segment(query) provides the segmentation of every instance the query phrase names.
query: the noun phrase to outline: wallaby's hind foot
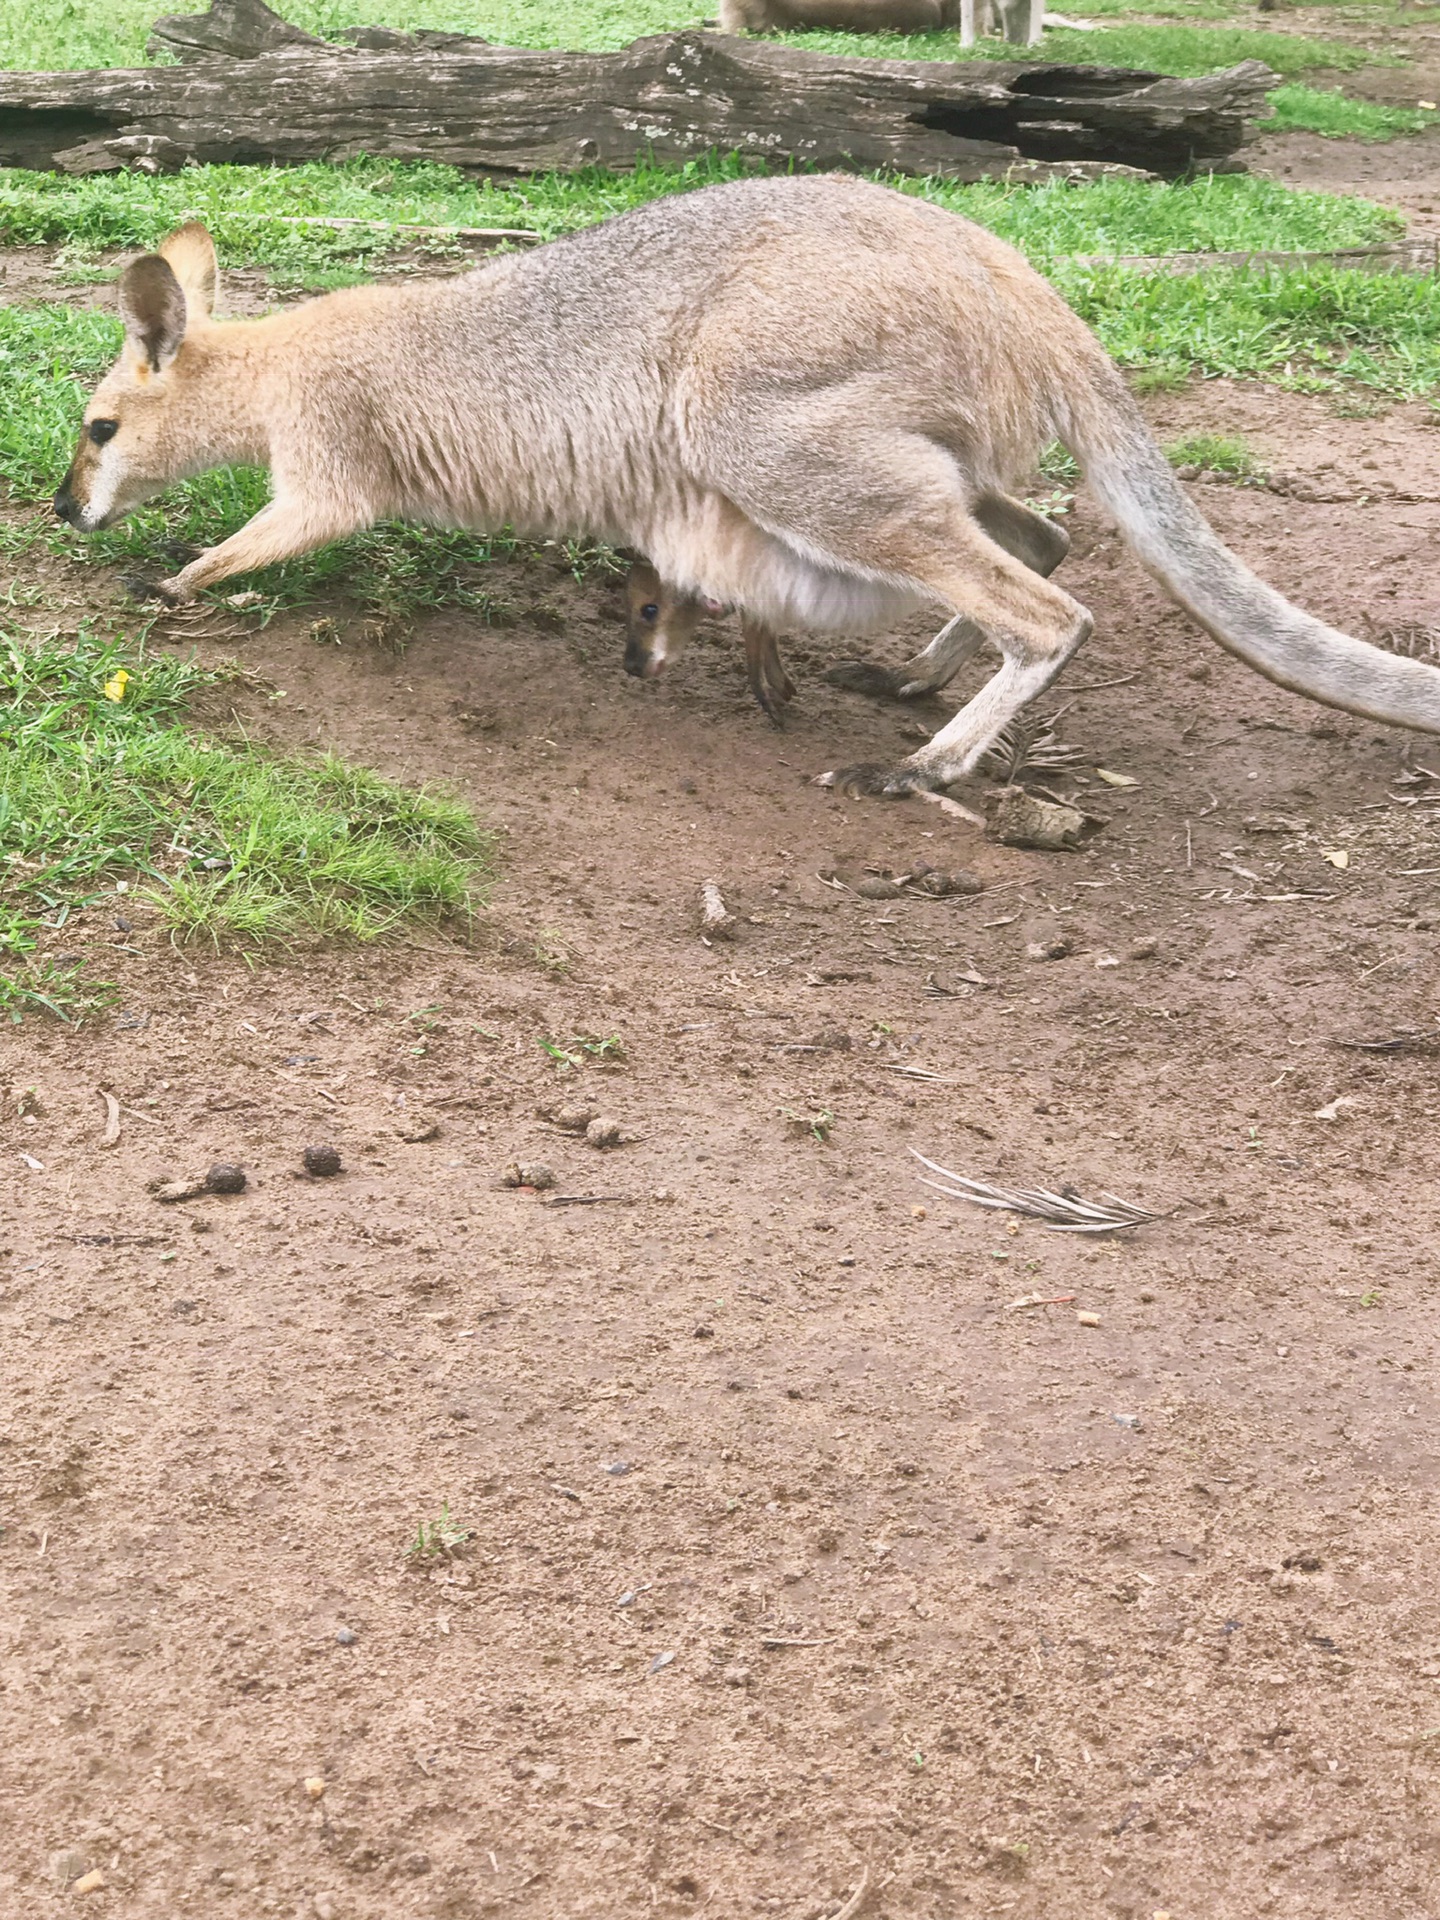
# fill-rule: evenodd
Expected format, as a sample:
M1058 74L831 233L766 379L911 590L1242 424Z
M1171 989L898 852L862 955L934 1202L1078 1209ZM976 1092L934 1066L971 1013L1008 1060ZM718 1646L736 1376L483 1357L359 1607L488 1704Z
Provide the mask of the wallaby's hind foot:
M911 793L934 790L946 782L917 765L906 761L892 768L876 763L861 763L818 775L814 784L834 789L853 799L868 797L902 798Z

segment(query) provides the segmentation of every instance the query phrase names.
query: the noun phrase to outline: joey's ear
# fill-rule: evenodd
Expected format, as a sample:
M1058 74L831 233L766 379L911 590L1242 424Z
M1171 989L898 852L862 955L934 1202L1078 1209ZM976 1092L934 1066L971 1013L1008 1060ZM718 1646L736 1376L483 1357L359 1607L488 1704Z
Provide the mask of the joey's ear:
M119 282L119 304L129 343L152 371L159 373L172 361L184 338L186 323L186 297L168 261L154 253L132 261Z
M213 311L218 289L218 264L214 243L204 226L197 222L191 222L179 228L164 241L158 250L160 257L169 263L185 294L190 323L209 318Z

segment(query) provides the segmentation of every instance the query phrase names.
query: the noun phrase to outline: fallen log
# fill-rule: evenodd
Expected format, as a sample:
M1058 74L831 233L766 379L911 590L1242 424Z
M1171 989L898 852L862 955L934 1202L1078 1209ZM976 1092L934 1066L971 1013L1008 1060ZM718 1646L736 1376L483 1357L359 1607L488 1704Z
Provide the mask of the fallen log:
M190 162L331 162L358 154L447 162L472 172L501 175L600 166L624 171L646 157L678 162L717 149L772 163L930 174L951 178L1088 176L1117 167L1166 174L1229 165L1277 76L1254 60L1200 80L1057 64L879 60L824 56L755 41L688 30L652 37L614 54L499 47L461 35L353 29L350 44L324 43L281 20L258 0L217 0L203 17L157 21L153 45L179 56L180 64L141 69L0 74L0 164L79 173L134 168L169 171Z

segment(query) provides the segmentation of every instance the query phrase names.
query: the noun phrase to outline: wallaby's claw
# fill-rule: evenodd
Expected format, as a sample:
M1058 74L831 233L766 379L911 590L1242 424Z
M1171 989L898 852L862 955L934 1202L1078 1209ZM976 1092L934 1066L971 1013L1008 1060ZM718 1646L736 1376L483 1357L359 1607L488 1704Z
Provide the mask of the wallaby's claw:
M167 539L160 544L160 551L176 568L181 568L196 560L203 549L177 539Z
M887 766L871 763L861 763L822 775L816 783L839 790L849 798L878 797L900 798L912 792L933 790L944 783L939 777L918 766L903 763L898 766Z
M141 601L158 601L166 607L175 608L183 604L182 598L167 583L151 580L136 573L123 576L122 583L132 598Z

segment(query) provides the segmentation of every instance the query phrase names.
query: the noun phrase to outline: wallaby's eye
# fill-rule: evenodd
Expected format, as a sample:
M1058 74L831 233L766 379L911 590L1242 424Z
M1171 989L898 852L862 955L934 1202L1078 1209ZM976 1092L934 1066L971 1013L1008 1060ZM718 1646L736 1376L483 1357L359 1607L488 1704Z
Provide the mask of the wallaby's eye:
M659 606L654 603L647 603L640 608L640 617L648 623L653 623L659 616Z
M93 419L88 425L87 431L90 441L97 446L102 446L111 440L118 432L120 424L116 419Z

